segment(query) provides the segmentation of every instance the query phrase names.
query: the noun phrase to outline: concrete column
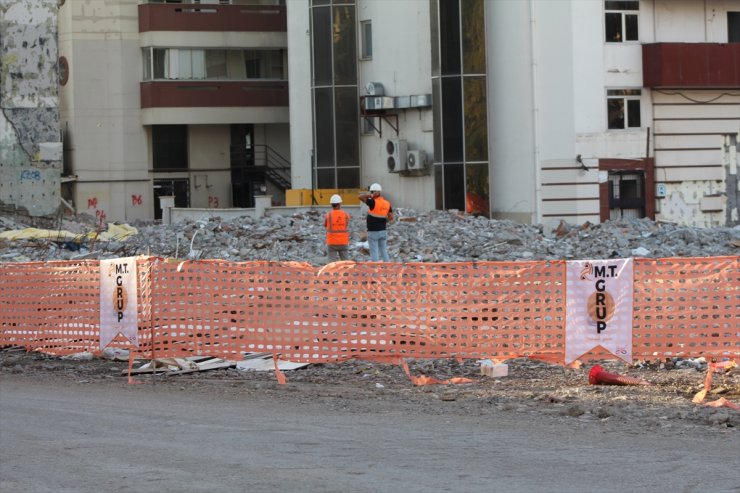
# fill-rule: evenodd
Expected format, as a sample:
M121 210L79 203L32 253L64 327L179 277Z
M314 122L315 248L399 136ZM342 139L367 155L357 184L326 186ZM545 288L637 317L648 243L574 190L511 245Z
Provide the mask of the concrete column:
M171 224L171 210L174 206L175 198L174 196L159 196L160 205L162 212L162 224L167 225Z
M259 218L264 217L267 208L271 207L272 201L272 195L261 195L259 196L255 196L255 218Z

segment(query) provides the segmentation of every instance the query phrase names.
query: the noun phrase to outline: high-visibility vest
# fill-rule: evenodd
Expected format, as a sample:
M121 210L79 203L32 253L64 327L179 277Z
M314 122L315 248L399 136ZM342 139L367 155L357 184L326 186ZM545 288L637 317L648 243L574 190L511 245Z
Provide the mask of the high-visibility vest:
M386 200L381 196L374 198L375 204L373 209L368 211L368 215L378 218L383 219L387 219L391 206L390 202Z
M327 245L348 245L349 241L349 236L348 227L350 218L348 213L339 209L333 209L325 215L325 225L327 232L326 239Z

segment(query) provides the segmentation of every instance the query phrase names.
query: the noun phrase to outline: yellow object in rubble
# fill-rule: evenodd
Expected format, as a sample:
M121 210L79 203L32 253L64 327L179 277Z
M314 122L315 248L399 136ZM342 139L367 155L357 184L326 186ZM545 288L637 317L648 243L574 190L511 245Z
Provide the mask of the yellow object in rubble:
M19 230L11 230L0 233L0 239L10 240L35 239L46 239L54 241L63 241L78 240L84 238L92 240L122 240L138 233L137 229L127 224L118 225L109 222L107 231L98 232L92 231L87 233L79 234L74 233L64 230L53 230L33 228L27 228Z

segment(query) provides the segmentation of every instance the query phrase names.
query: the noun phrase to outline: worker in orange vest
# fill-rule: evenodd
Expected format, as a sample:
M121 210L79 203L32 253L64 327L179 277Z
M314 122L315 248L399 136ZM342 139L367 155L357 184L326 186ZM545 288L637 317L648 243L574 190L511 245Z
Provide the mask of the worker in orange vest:
M346 212L341 209L342 199L340 195L335 194L330 199L330 203L332 208L325 216L325 225L327 233L326 238L329 261L342 260L349 260L349 227L351 216Z
M369 193L363 193L359 195L359 200L366 204L368 208L367 219L367 237L372 262L382 260L388 263L389 257L387 246L387 226L388 222L393 221L393 210L389 201L381 196L382 190L380 183L373 183L369 188Z

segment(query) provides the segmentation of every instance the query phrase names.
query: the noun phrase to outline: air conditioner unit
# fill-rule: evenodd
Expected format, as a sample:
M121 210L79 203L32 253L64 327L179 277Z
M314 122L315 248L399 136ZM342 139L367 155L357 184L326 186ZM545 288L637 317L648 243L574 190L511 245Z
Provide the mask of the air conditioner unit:
M422 150L408 150L407 165L407 170L421 170L426 169L427 165L427 155L426 151Z
M392 173L396 173L407 169L407 156L408 150L407 141L402 139L389 139L386 143L386 152L388 171Z

